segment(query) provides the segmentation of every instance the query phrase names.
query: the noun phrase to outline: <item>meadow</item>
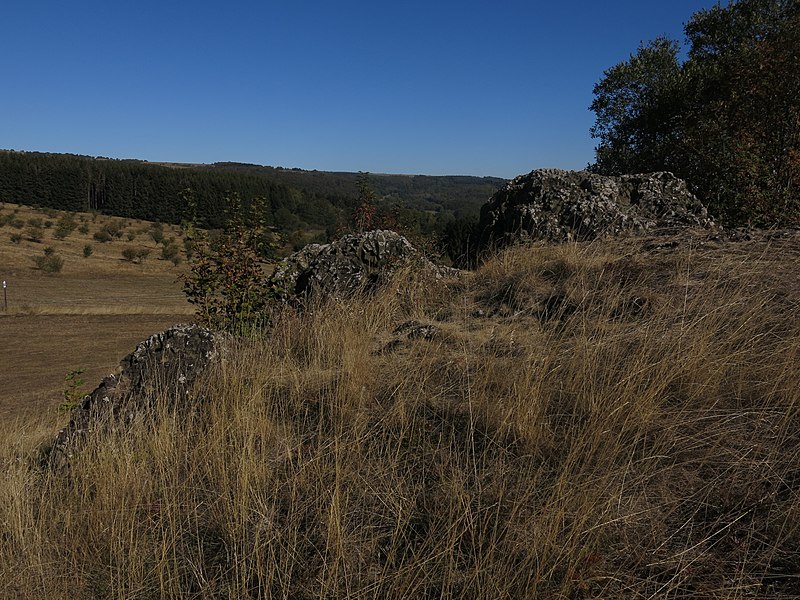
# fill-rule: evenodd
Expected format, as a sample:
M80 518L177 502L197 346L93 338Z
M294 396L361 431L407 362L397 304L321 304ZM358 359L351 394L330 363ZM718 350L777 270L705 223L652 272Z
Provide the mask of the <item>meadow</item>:
M39 461L55 431L44 416L0 431L0 596L28 598L793 598L800 596L800 290L800 236L792 234L739 242L709 239L706 233L508 249L461 278L439 279L405 270L376 296L318 304L301 313L286 309L263 336L233 342L226 357L196 385L193 406L161 408L153 419L90 438L65 476L48 472ZM427 335L409 335L419 323L430 328Z
M56 409L61 402L67 372L82 369L88 391L116 367L122 357L133 349L138 341L177 322L191 320L192 309L185 299L179 278L187 266L162 258L163 240L174 238L173 246L180 244L180 231L177 227L87 213L68 213L5 203L0 210L0 279L7 282L7 307L0 303L0 417L7 418ZM54 256L64 261L58 273L38 268L34 260L45 255L45 248L52 248ZM126 250L148 255L142 260L134 256L135 263L122 255ZM57 232L62 221L68 222L62 233L74 226L61 240Z

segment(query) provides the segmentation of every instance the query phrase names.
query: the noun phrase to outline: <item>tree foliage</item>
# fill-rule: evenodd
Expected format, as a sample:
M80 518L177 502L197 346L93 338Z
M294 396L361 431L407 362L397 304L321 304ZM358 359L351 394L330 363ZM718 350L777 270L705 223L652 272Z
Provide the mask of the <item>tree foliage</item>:
M283 244L283 240L266 224L265 199L256 199L246 212L243 208L241 198L233 193L226 198L225 228L213 238L189 222L186 235L191 237L190 272L184 279L184 292L189 302L195 305L197 318L204 326L244 334L255 332L269 319L270 309L277 295L266 279L265 266L273 261L275 248ZM183 194L190 204L194 203L192 190L186 190Z
M685 27L689 55L681 62L679 43L662 37L641 46L630 58L607 70L594 88L594 100L591 106L597 117L590 133L599 140L593 169L606 174L669 170L688 180L716 216L729 223L768 225L800 222L800 77L800 11L796 0L741 0L695 13Z

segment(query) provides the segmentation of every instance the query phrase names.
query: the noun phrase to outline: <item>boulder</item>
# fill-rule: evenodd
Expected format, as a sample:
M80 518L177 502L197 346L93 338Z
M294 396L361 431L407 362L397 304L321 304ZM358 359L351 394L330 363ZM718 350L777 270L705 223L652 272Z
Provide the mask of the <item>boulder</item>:
M167 330L153 335L138 345L134 351L122 360L117 372L103 379L96 389L84 397L80 405L73 409L69 424L59 432L50 450L48 460L50 466L57 471L68 468L70 459L82 440L93 431L108 427L128 426L136 420L153 414L157 405L166 403L177 410L183 410L188 406L193 383L220 354L222 335L194 325L177 325Z
M686 182L667 172L617 176L604 176L584 171L567 171L555 169L540 169L516 178L498 191L481 209L479 225L481 248L498 248L520 240L544 240L556 242L593 239L599 237L641 232L664 227L711 227L713 223L705 208L689 190Z
M375 230L357 234L349 234L331 243L309 245L280 262L269 281L270 286L283 300L304 300L313 295L324 298L347 297L359 291L371 292L387 281L397 268L412 265L429 270L437 276L448 274L451 270L436 266L419 253L406 238L395 232L387 230Z

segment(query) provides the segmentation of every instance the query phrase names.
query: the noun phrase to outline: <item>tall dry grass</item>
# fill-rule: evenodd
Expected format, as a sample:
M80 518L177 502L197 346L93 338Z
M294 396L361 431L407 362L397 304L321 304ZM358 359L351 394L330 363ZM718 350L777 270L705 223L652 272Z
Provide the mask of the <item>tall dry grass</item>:
M157 419L90 440L66 477L51 475L37 466L47 426L6 437L0 449L0 596L12 598L687 598L798 597L800 588L800 403L798 290L788 287L780 268L796 269L770 254L719 256L698 251L640 254L625 246L594 245L508 250L459 282L434 282L403 274L378 298L318 306L302 315L287 312L264 339L239 343L196 390L196 406L179 410L163 408ZM435 339L407 338L392 332L411 319L441 328Z

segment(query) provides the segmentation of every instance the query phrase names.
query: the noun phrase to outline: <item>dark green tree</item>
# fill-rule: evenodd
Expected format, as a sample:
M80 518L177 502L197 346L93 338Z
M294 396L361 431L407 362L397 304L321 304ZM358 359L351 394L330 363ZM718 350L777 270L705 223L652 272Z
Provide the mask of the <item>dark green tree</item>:
M596 150L596 169L606 174L618 174L662 169L674 158L677 120L680 113L680 97L683 75L678 59L679 47L677 42L662 37L642 46L627 60L605 71L602 79L593 89L595 98L590 108L596 115L596 121L591 130L591 136L600 140Z
M680 63L678 42L660 38L642 47L629 59L606 71L594 90L595 98L590 108L597 114L591 134L599 140L593 170L610 174L639 171L670 170L687 180L716 216L729 223L766 225L800 223L800 77L800 4L795 0L741 0L695 13L685 27L688 44L688 58Z

